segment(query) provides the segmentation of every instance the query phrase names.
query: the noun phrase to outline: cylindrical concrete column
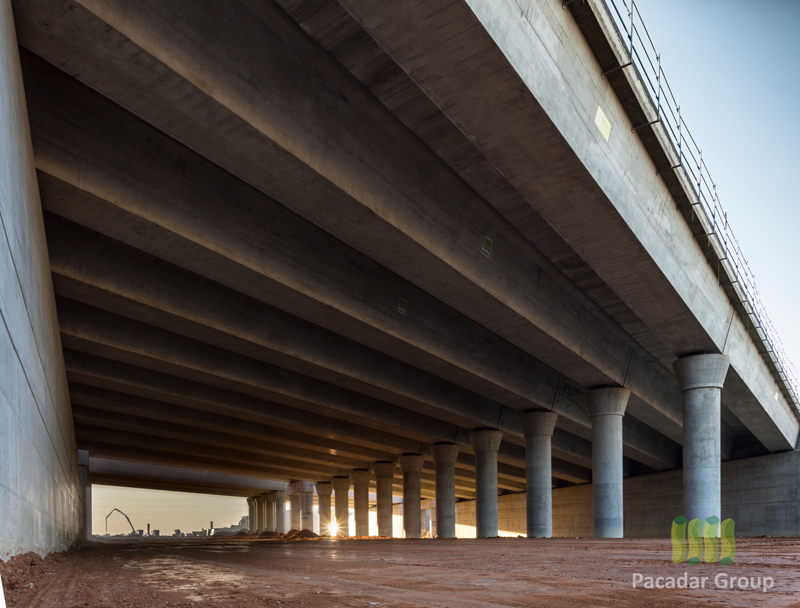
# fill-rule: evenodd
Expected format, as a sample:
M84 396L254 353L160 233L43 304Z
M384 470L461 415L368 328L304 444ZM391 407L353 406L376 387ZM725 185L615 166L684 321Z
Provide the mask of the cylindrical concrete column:
M319 528L320 526L319 534L323 536L332 536L330 527L331 521L331 498L333 487L330 482L316 482L316 489L318 500Z
M558 415L553 412L538 411L520 414L520 419L526 440L526 497L527 537L552 538L552 466L551 443Z
M377 513L378 527L378 535L382 537L393 537L393 480L396 469L395 463L389 462L375 462L373 465L373 470L376 480Z
M304 482L305 484L301 490L300 495L300 529L305 530L313 531L313 507L314 487L312 482Z
M272 494L275 505L275 522L276 532L281 533L287 533L286 524L285 502L286 492L284 491L273 491Z
M248 533L253 534L255 530L255 517L254 498L251 497L246 499L248 510Z
M345 537L350 535L349 526L349 499L350 477L338 476L331 479L334 491L336 529L336 535L340 537Z
M89 479L89 452L86 450L78 450L79 476L79 483L81 491L81 495L83 515L81 519L80 532L80 540L88 541L92 536L92 488Z
M456 523L455 512L455 465L459 450L459 446L451 443L438 443L431 446L431 451L435 465L435 509L436 535L440 538L455 538Z
M417 454L404 454L399 457L399 462L403 476L403 526L406 538L421 538L421 472L424 462L424 456Z
M364 469L356 469L351 471L351 478L353 482L354 498L355 532L355 536L369 536L369 485L372 475L371 471Z
M697 519L703 521L712 516L721 517L721 392L730 364L730 358L721 354L699 354L678 359L673 365L683 399L683 461L684 515L688 520Z
M301 521L300 498L299 492L290 492L289 496L290 504L290 530L297 530L301 529Z
M257 524L256 528L256 532L259 533L263 532L265 529L265 517L264 500L263 495L258 495L255 497L256 519Z
M586 399L592 421L592 472L594 535L598 538L623 538L623 458L622 421L630 394L629 389L612 387L591 390L586 393Z
M477 538L486 537L496 537L498 533L498 492L497 469L497 454L502 438L502 431L490 429L479 429L469 433L475 456L476 514L476 534Z
M275 530L274 500L271 490L270 492L261 494L264 500L265 518L265 530L271 532Z

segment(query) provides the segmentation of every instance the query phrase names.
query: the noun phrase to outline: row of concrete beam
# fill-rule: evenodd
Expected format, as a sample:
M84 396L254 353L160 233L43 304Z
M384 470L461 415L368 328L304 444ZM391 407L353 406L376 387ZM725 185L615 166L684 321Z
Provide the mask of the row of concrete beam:
M680 359L673 365L683 394L684 426L684 514L690 519L720 516L720 395L730 361L725 355L701 354ZM349 476L337 476L322 482L293 482L289 487L292 529L312 529L314 491L318 494L320 532L349 537L349 496L351 481L354 488L355 536L369 536L369 487L373 473L376 481L378 536L393 536L392 481L396 471L395 462L377 462L369 469L354 469ZM623 537L623 418L630 394L629 389L607 386L589 391L586 396L592 422L593 497L595 537L618 538ZM520 415L526 441L527 536L532 537L552 537L552 492L551 441L558 415L551 411L534 411ZM476 532L477 537L493 537L498 535L498 495L497 454L504 433L494 429L476 429L469 434L475 454ZM450 443L438 443L430 447L435 466L437 535L441 538L454 538L456 534L455 466L460 446ZM426 457L421 454L403 454L398 458L403 480L403 530L406 538L419 538L421 534L421 472ZM286 491L273 491L249 499L251 532L270 530L285 532L285 517L274 517L284 511ZM331 495L335 496L335 519L331 517Z

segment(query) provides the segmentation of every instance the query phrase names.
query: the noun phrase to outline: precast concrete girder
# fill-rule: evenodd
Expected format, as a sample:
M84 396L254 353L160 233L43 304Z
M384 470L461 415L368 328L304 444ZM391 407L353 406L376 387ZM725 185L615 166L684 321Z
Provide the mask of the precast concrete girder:
M443 392L452 384L381 354L219 285L215 284L127 246L49 215L45 219L48 227L51 264L54 274L90 285L144 305L273 350L281 350L327 368L345 372L353 363L369 373L371 383L395 391L405 390L395 385L418 381L438 385ZM678 445L644 425L634 426L636 421L631 418L631 431L626 436L627 455L657 469L674 468L680 451ZM518 420L518 413L508 408L500 408L504 415ZM452 441L454 436L446 433L433 441ZM566 452L569 448L569 442L556 446ZM399 383L397 369L408 379ZM585 434L587 430L576 423L574 429ZM467 440L462 438L455 441L467 445ZM423 379L414 378L422 373Z
M548 350L557 351L563 361L569 352L578 353L610 381L628 384L643 399L652 404L665 432L676 438L680 425L679 396L672 375L573 285L526 240L357 82L354 77L305 35L289 17L271 3L246 0L236 3L204 2L202 6L183 0L166 5L155 0L140 0L134 3L115 0L81 0L80 3L383 219L501 303L542 330ZM503 246L489 259L480 253L484 237L491 232ZM320 142L329 142L323 155L319 153ZM328 138L333 130L338 134L335 143Z
M145 126L138 118L30 56L26 56L26 72L30 101L38 165L42 171L106 201L186 241L337 310L521 397L530 406L551 406L555 400L568 420L586 417L579 401L582 389L572 381L379 264L167 136ZM484 424L498 419L502 405L461 389L436 396L420 394L414 398L434 405L443 400L458 411L468 410ZM166 255L170 261L225 285L235 275L197 255L180 255L179 249L159 249L157 254ZM414 303L414 310L406 315L397 314L397 294ZM102 213L72 217L83 223L101 221ZM50 204L71 215L64 204L54 200ZM140 247L149 245L140 235L135 240ZM518 428L518 420L510 419L511 430ZM269 289L262 289L259 295L269 297ZM174 160L163 163L166 154Z
M301 401L307 401L418 434L421 429L439 441L454 439L464 446L469 446L469 437L456 426L391 404L381 402L299 374L280 375L280 368L212 346L67 299L58 298L59 320L65 346L70 347L69 336L101 344L199 372L193 379L225 388L212 380L219 377L237 382L244 389L252 387L248 394L262 398L279 401L282 395ZM567 455L583 466L590 462L591 449L589 442L561 430L555 442L559 456ZM652 459L643 455L644 463ZM656 443L654 451L661 447Z
M569 12L555 10L546 3L531 3L521 12L518 2L483 0L414 0L395 10L377 0L341 0L341 4L436 105L462 131L509 182L678 357L695 352L722 352L732 357L732 366L737 373L728 407L769 450L794 449L800 423L774 378L686 223L637 134L608 79L602 82L602 69ZM643 353L632 357L619 383L652 404L657 390L651 370L652 358ZM603 142L593 123L598 106L615 126L614 142ZM671 396L663 414L679 422L673 384L661 377ZM595 9L585 3L574 11L583 14L583 21L600 19ZM581 213L576 215L564 200L580 201Z
M285 453L299 456L304 453L307 458L320 461L333 455L341 456L360 466L365 462L392 459L393 453L364 447L353 443L332 440L326 437L259 423L249 419L217 414L197 409L159 401L78 383L72 382L69 387L72 404L82 405L110 412L124 413L161 422L174 423L212 431L219 431L247 438L279 444Z

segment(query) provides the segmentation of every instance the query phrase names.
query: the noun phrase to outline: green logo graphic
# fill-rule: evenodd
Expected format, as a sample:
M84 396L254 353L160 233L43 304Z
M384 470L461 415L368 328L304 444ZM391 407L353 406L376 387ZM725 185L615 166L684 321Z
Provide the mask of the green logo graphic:
M719 517L713 516L703 521L696 519L687 522L686 516L679 516L673 520L671 529L672 551L672 562L677 563L685 562L691 565L697 565L704 561L708 563L718 562L722 565L732 565L735 557L735 541L734 532L735 522L731 519L726 519L720 523Z

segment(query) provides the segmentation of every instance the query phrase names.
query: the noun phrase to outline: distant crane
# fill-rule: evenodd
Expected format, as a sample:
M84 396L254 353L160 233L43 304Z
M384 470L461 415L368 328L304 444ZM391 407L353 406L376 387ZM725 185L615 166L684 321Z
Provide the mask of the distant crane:
M108 530L107 524L108 518L116 511L123 515L131 527L133 533L135 536L136 531L129 517L125 513L115 507L105 518L106 534Z

